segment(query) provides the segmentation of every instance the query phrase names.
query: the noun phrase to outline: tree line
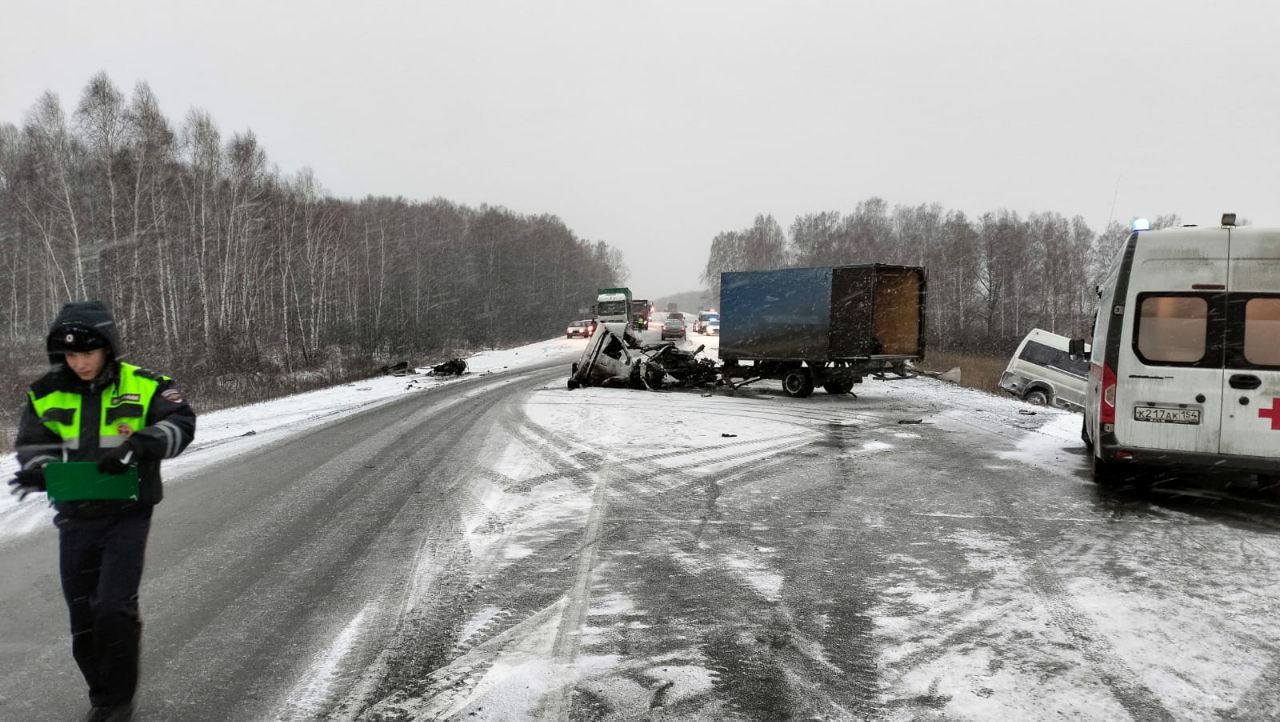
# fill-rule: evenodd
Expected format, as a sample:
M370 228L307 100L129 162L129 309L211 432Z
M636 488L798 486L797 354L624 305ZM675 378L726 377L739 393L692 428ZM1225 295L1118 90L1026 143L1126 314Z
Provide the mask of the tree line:
M721 271L874 263L924 266L928 274L927 343L934 349L1007 354L1031 328L1038 327L1071 337L1086 337L1090 331L1097 298L1095 290L1129 232L1127 226L1113 221L1101 232L1094 232L1079 215L1069 218L1051 211L1023 215L1007 210L992 211L973 219L937 204L889 206L885 200L875 197L858 202L852 212L825 211L798 216L786 233L771 215L759 214L748 228L718 233L713 240L703 276L713 298L718 298ZM1175 214L1155 218L1153 229L1181 223Z
M440 199L424 202L382 197L347 200L328 196L310 170L282 175L251 131L223 135L208 112L193 109L178 126L166 118L149 86L141 82L127 98L104 73L91 78L69 118L54 93L41 95L20 125L0 122L0 356L9 389L43 357L43 336L64 301L97 297L113 308L135 357L216 391L245 381L264 386L338 368L363 370L385 360L429 352L443 353L547 338L591 303L596 288L626 281L622 254L604 242L580 239L554 215L524 215L496 206L468 207Z

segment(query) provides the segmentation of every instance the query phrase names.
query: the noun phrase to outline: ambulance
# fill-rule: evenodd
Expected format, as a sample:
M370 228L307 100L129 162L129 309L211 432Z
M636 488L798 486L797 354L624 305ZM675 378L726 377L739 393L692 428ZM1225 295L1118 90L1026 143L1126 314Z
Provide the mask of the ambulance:
M1280 481L1280 229L1237 226L1235 214L1225 214L1219 227L1188 226L1154 231L1138 220L1098 293L1100 300L1091 349L1083 437L1092 454L1094 480L1102 485L1148 485L1148 469L1221 470L1256 473L1262 478ZM1071 352L1083 355L1084 339L1074 339Z

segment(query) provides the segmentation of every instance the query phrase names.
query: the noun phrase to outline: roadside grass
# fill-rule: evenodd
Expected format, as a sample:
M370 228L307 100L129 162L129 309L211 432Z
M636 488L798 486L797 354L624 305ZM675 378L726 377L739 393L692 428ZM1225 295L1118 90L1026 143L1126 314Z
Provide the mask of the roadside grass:
M1008 357L1001 357L948 351L928 350L924 358L916 367L941 373L956 367L961 369L960 385L997 394L1005 393L998 386L999 380L1008 363Z

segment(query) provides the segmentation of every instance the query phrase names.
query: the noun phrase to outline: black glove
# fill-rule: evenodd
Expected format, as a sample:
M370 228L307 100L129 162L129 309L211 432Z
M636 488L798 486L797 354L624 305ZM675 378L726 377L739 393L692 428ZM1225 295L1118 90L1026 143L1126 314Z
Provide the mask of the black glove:
M29 494L47 490L42 467L19 470L8 483L11 487L10 492L21 501Z
M109 450L97 463L97 469L104 474L113 475L121 474L127 471L130 465L138 461L138 455L131 442L127 441L120 446Z

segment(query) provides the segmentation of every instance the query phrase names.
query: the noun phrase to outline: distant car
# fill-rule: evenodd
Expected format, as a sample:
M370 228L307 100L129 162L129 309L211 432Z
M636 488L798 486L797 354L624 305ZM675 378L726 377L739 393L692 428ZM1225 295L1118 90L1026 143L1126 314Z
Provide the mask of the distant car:
M670 313L664 323L661 332L661 339L664 340L676 338L682 339L686 339L686 331L685 324L682 318L673 318Z
M675 311L670 311L665 315L669 319L683 319L685 315L681 312Z
M595 321L588 319L586 320L580 320L571 322L566 329L566 338L576 338L574 337L589 338L592 334L595 327Z
M700 313L697 320L694 325L694 332L710 335L718 335L720 322L719 314L715 312L704 311Z

